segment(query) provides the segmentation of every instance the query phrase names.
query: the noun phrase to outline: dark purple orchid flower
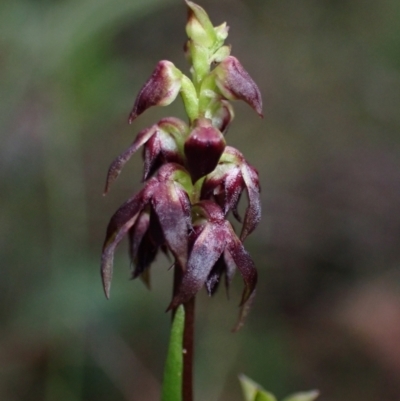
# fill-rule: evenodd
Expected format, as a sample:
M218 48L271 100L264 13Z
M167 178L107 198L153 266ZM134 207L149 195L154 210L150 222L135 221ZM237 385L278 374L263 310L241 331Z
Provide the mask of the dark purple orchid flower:
M249 104L259 115L261 117L263 116L262 111L262 101L261 94L256 84L248 73L241 64L238 59L233 56L227 56L213 71L215 78L215 82L221 93L227 100L242 100Z
M161 120L156 124L141 131L131 145L112 162L108 171L104 193L107 194L112 183L120 174L124 166L135 152L144 144L144 173L143 180L145 180L154 173L156 169L164 163L173 162L183 164L183 155L181 151L184 139L188 134L189 129L186 123L177 118L172 117L168 117Z
M188 301L205 285L210 294L214 292L217 281L218 283L223 272L228 278L228 285L235 265L243 277L245 286L242 297L241 306L249 299L255 288L257 280L257 272L253 262L240 240L236 235L230 223L225 219L224 214L220 207L210 200L204 200L193 206L192 213L194 217L193 243L181 283L177 293L170 304L169 309L175 308L179 305Z
M207 176L203 184L201 198L208 199L213 196L215 200L221 207L226 215L231 210L237 219L241 221L237 211L237 207L240 197L245 189L248 199L248 205L246 209L242 230L240 237L242 241L255 229L261 218L260 188L258 174L255 168L248 164L241 153L236 149L230 146L227 146L215 170Z
M160 60L157 65L151 76L141 89L136 99L132 110L129 117L129 123L131 123L142 113L149 108L156 105L161 106L167 106L173 102L181 90L181 84L182 72L175 67L173 63L167 60Z
M190 202L187 193L182 185L190 183L189 175L182 166L172 163L168 163L161 167L156 176L147 181L144 188L137 194L123 204L112 217L108 225L102 253L101 266L101 272L105 294L109 297L113 268L113 258L116 247L128 232L133 229L131 240L131 249L139 249L141 241L139 237L145 235L147 230L146 225L150 224L151 216L148 224L142 213L149 207L157 217L166 246L175 257L175 262L183 269L187 262L188 246L188 234L191 229ZM142 225L135 229L135 223Z

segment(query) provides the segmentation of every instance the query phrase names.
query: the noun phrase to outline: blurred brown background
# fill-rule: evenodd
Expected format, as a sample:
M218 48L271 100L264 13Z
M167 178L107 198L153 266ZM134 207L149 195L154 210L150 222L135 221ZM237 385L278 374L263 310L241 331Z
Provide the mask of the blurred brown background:
M320 388L322 401L394 401L400 399L400 29L400 2L396 0L224 0L200 2L216 25L226 20L231 28L228 43L261 88L265 100L263 121L247 105L236 103L236 119L228 135L228 143L239 148L260 173L262 187L263 221L246 243L260 271L259 293L246 327L236 334L231 334L242 284L238 276L229 302L222 290L211 300L203 293L198 300L196 378L197 400L241 401L237 373L244 372L281 397L293 391ZM169 318L164 311L170 299L171 275L168 262L161 256L152 270L152 292L147 291L139 281L129 282L129 264L124 243L117 254L111 300L104 300L99 277L99 256L106 225L115 208L140 187L141 157L136 154L106 199L101 196L107 169L110 161L130 143L138 131L169 115L184 116L180 100L167 108L150 109L130 127L126 121L136 94L159 59L168 59L187 72L182 50L186 10L182 0L2 0L0 7L0 207L0 319L0 399L7 401L105 401L157 401L168 337Z

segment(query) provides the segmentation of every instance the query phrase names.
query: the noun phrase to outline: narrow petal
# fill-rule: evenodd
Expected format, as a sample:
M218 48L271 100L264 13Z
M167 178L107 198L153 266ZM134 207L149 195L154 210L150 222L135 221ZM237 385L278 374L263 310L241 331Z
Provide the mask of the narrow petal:
M232 213L233 215L239 223L242 223L242 219L237 208L241 198L242 193L240 193L240 194L235 205L232 208Z
M229 288L236 270L236 265L232 257L229 252L225 249L224 254L224 259L226 268L225 273L225 284L228 297L229 299Z
M138 216L138 212L134 214L128 219L125 222L117 231L113 233L112 237L109 239L106 238L105 247L104 245L101 260L101 275L105 294L108 300L110 294L110 290L113 272L113 263L114 253L117 246L135 222Z
M101 273L104 291L107 298L109 298L110 288L112 279L113 267L113 260L115 248L134 224L140 212L151 196L155 181L149 181L146 187L136 195L123 204L113 215L108 225L105 238L101 260Z
M250 296L245 303L241 306L237 322L236 323L232 330L232 332L236 332L240 330L243 326L247 317L247 316L250 311L253 304L256 293L255 289L251 294Z
M137 255L140 244L149 228L150 222L150 213L147 211L140 213L140 214L136 221L134 225L129 231L129 251L132 264L136 262Z
M150 269L145 269L140 275L140 277L141 281L145 284L146 288L150 290L151 288L151 280Z
M160 155L161 151L161 143L159 135L155 134L150 138L145 147L144 152L144 167L143 180L145 181L154 171L157 164L157 160Z
M229 223L225 223L230 226L229 231L230 231L230 235L228 240L227 249L235 263L242 276L245 286L243 293L242 298L240 305L242 306L249 298L256 286L257 280L257 272L253 261L250 256L244 248L241 242L237 237Z
M157 247L161 247L162 249L165 244L165 238L159 220L155 212L151 207L150 218L149 235L151 240ZM163 248L163 252L167 254L167 248Z
M224 213L227 214L229 210L236 210L239 201L240 195L243 189L243 179L239 169L232 166L232 170L227 176L224 183L225 203L223 206Z
M158 249L157 244L152 240L149 228L151 219L150 212L146 211L141 213L133 227L129 231L129 236L130 254L131 262L134 266L134 270L131 278L135 278L143 274L143 273L151 264L155 259Z
M248 206L245 215L242 229L240 237L242 243L248 235L256 228L261 219L261 208L260 193L260 189L257 171L246 163L244 163L241 169L244 182L247 191L248 199Z
M122 169L127 162L136 151L141 146L148 141L151 137L157 130L157 125L153 125L152 127L144 129L139 133L133 143L121 154L112 162L109 168L107 176L106 181L105 189L103 195L107 194L111 185L119 175Z
M189 232L193 231L192 230L191 208L191 204L188 195L184 189L179 184L175 183L175 186L184 215L186 218L186 224Z
M158 252L158 248L151 239L149 232L146 232L144 237L139 245L139 246L135 260L135 267L132 278L135 278L139 276L142 276L145 271L149 269L150 265L154 262ZM149 282L144 281L148 287Z
M208 223L205 227L193 245L179 291L170 304L169 309L176 308L179 304L184 303L191 299L202 287L205 283L213 267L221 255L226 245L226 230L223 225L215 223Z
M218 288L220 283L221 277L224 273L226 269L225 262L223 254L221 254L219 258L213 267L207 278L206 283L205 281L205 286L209 296L210 296L214 295Z

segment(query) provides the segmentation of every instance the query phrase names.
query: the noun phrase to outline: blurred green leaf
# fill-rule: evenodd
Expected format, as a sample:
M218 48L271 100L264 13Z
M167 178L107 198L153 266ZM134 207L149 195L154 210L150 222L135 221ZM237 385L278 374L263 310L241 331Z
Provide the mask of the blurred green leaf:
M183 358L183 351L182 346L184 326L184 309L182 305L177 310L172 324L170 341L164 373L164 376L161 401L181 401L182 397L182 380Z
M266 391L257 383L244 375L240 375L239 378L243 393L246 401L276 401L274 395Z
M254 397L254 401L276 401L276 399L271 393L264 391L259 390L257 393L255 399Z
M319 395L319 391L317 390L310 390L312 391L303 392L299 392L291 395L285 398L283 401L314 401Z
M244 375L240 375L239 378L242 388L245 399L245 401L276 401L275 397L272 393L268 392L262 388L259 384ZM282 401L314 401L319 395L319 391L315 390L313 390L306 392L298 392L287 397Z

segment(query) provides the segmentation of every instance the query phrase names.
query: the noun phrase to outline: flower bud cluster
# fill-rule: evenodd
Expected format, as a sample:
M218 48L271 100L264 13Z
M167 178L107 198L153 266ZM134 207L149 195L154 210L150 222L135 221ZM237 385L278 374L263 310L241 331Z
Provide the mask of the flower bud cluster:
M199 5L186 0L189 11L186 31L189 38L185 46L185 53L191 65L192 80L185 75L169 61L160 61L152 74L139 92L129 117L130 123L151 106L167 106L181 95L188 118L188 123L174 117L164 118L152 126L141 131L131 145L111 163L107 176L105 194L109 191L110 186L120 173L124 165L141 146L144 160L143 189L123 204L112 217L108 226L102 254L101 271L105 293L109 297L112 276L114 251L122 239L127 236L129 240L130 256L133 266L133 278L140 277L149 285L149 269L159 251L173 257L175 268L182 271L182 279L169 308L176 308L179 304L187 302L204 286L210 295L214 294L222 278L228 288L236 268L240 273L245 284L241 304L245 305L254 293L257 280L257 272L253 262L243 245L245 238L255 229L261 217L259 176L255 168L248 164L242 154L234 148L226 145L225 134L234 116L231 100L244 100L262 117L262 100L258 87L237 59L230 55L231 47L223 44L228 35L228 28L226 24L214 27L205 11ZM237 208L242 192L247 195L248 202L244 218L240 218ZM227 218L230 211L243 226L239 237Z

